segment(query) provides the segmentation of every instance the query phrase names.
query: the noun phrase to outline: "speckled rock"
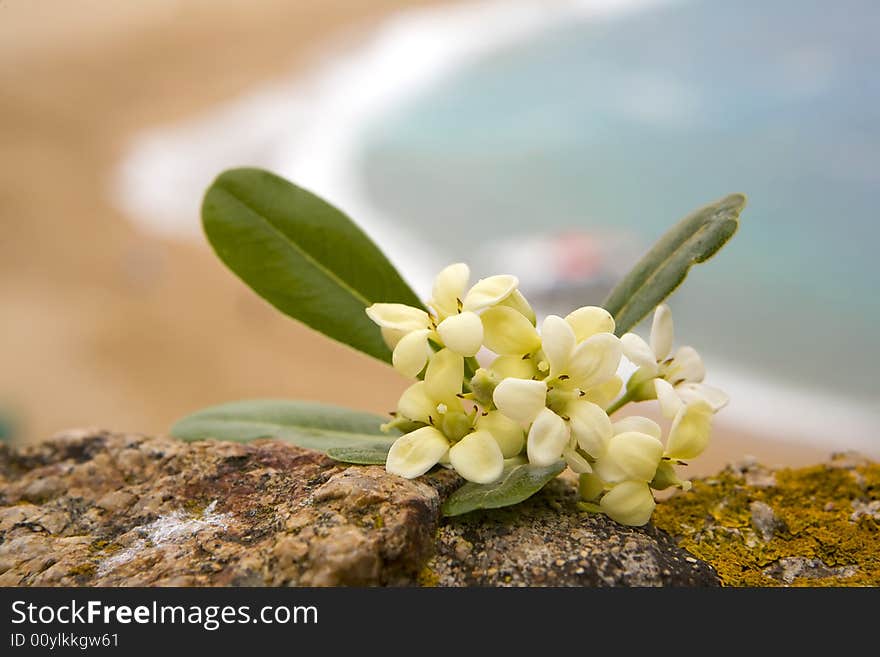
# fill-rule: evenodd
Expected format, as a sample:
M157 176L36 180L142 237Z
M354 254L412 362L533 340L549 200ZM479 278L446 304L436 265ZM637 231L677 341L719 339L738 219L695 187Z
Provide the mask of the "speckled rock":
M456 478L445 472L417 482L387 476L381 467L343 467L318 453L273 441L258 441L248 445L224 442L184 443L169 439L84 431L16 451L3 447L0 456L0 585L63 585L144 586L155 585L354 585L410 583L432 551L442 493Z
M631 529L576 509L572 484L561 480L519 507L442 520L439 505L462 480L448 470L412 481L387 475L381 467L346 467L312 451L269 440L243 444L223 442L182 443L177 440L93 431L70 432L45 443L16 450L0 445L0 585L206 586L219 585L627 585L711 585L718 582L711 568L675 546L666 534L653 528Z
M768 469L751 460L731 466L715 476L696 481L690 493L673 497L659 506L654 517L655 523L674 535L681 546L715 566L724 584L730 586L880 586L880 465L854 454L837 454L826 464L797 469Z
M559 478L533 497L516 507L473 513L446 520L440 527L437 553L422 574L423 582L446 586L718 586L718 580L712 568L675 545L668 535L649 525L643 528L624 527L601 515L581 511L576 507L577 495L571 483Z

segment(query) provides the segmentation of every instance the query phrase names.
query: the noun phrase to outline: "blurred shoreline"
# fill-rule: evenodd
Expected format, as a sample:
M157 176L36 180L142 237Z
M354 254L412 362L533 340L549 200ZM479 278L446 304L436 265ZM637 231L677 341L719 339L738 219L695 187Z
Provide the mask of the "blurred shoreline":
M204 406L242 398L271 397L305 398L380 412L390 409L406 382L386 366L332 342L279 315L235 280L202 243L158 237L127 221L112 199L113 172L134 139L159 126L185 122L260 85L302 70L331 45L343 44L400 8L431 3L385 1L298 3L264 0L243 6L233 2L193 3L184 7L157 1L155 11L105 18L106 29L83 28L81 39L68 32L89 23L89 11L60 3L32 4L14 0L0 5L0 20L39 23L52 4L52 21L71 21L61 41L42 40L38 29L6 41L0 50L0 142L0 217L6 237L0 244L0 316L5 338L0 345L0 405L21 420L19 440L38 441L62 429L84 425L162 434L178 417ZM748 453L771 465L799 465L825 459L832 448L761 439L760 434L731 427L721 416L714 443L692 472L707 473Z
M657 5L657 1L616 3L603 1L557 2L550 11L546 3L502 3L489 1L402 11L379 24L370 34L360 35L336 55L332 53L306 76L294 75L259 86L242 97L178 124L157 128L137 137L121 165L116 194L121 206L136 223L156 234L201 241L198 213L201 192L210 182L224 158L231 167L242 160L273 170L318 193L348 212L379 244L423 297L429 296L432 274L450 261L438 246L421 241L402 219L376 208L364 188L364 163L359 156L371 124L497 48L516 43L572 20L602 20ZM722 362L706 352L711 382L728 391L735 401L718 419L728 430L775 436L775 441L803 449L805 444L819 450L857 449L869 454L877 452L870 429L878 419L862 404L762 376ZM489 22L498 27L489 40L482 27ZM216 144L221 135L234 135L219 148ZM846 436L847 445L836 444L835 435Z

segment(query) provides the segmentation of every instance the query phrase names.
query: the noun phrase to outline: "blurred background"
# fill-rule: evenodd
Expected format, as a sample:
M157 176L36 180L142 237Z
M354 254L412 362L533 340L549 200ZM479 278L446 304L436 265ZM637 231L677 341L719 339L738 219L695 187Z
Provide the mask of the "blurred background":
M204 406L249 397L306 398L380 412L390 410L406 382L387 367L309 331L271 309L222 267L201 236L198 211L202 192L216 174L230 166L255 165L272 169L331 200L364 226L423 295L439 266L465 259L478 275L507 271L520 275L523 289L543 314L597 302L666 228L690 211L732 191L746 192L750 199L739 234L714 260L698 267L672 300L678 344L691 344L705 356L710 383L726 389L733 401L719 416L714 444L694 469L704 473L748 453L772 464L808 464L844 448L880 457L880 400L874 380L880 364L876 201L880 171L880 9L874 1L746 0L498 0L451 2L402 0L148 0L0 0L0 435L19 442L41 440L64 428L91 426L145 433L164 433L177 418Z

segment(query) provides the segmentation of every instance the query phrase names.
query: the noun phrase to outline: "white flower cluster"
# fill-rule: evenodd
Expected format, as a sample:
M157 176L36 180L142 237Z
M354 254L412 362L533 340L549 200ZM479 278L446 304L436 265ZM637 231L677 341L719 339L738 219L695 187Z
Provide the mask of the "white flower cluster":
M515 276L501 275L484 278L469 288L469 267L460 263L445 268L435 279L428 311L400 304L375 303L366 310L393 351L392 365L407 377L420 378L400 398L392 425L406 432L390 447L386 471L408 478L418 477L438 464L454 468L464 479L485 485L499 480L507 464L527 463L546 467L563 460L580 478L580 492L586 506L626 525L643 525L650 519L655 503L651 488L690 487L677 477L673 466L700 454L708 444L712 415L727 402L723 393L702 383L704 368L697 351L683 346L671 356L673 335L671 315L665 304L657 307L649 344L633 333L616 338L614 318L601 307L581 307L565 317L547 316L537 331L535 313L518 289ZM671 424L664 446L660 425L646 417L630 416L613 422L610 416L627 402L656 399ZM624 387L617 373L623 355L639 367ZM474 357L483 347L496 354L487 367L479 367Z

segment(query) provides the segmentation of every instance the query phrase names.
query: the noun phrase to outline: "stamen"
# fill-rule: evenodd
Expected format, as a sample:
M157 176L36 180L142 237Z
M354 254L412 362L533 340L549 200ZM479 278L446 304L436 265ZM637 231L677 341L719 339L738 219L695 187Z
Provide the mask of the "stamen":
M562 381L568 380L570 377L569 375L563 374L558 377L559 380Z

